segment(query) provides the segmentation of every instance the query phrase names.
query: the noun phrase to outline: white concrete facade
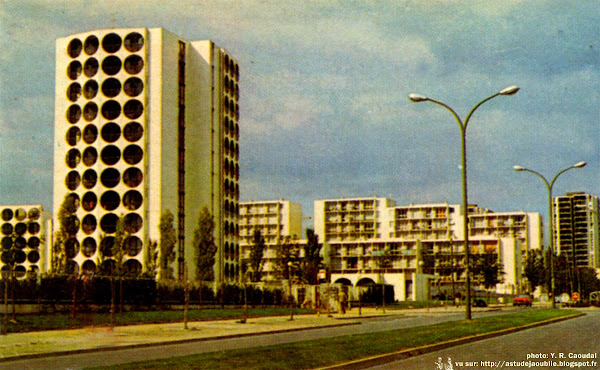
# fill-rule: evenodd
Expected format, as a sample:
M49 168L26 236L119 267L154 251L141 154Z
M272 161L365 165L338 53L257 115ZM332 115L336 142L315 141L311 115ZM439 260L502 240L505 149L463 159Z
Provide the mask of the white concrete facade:
M126 241L127 249L124 265L129 273L136 275L145 270L148 244L159 241L159 226L161 215L168 210L175 216L174 227L177 233L177 260L173 265L175 278L182 280L186 267L191 280L195 275L195 254L191 244L201 208L207 206L215 222L215 238L218 250L214 269L216 282L237 281L239 248L236 236L239 192L239 66L227 52L208 40L189 42L161 28L132 28L96 30L57 39L56 49L55 150L54 209L56 214L66 195L74 197L81 203L76 213L83 227L70 238L80 247L72 259L73 269L92 272L99 268L99 248L110 248L117 219L122 216L129 236Z
M462 223L461 206L444 203L396 206L394 201L384 198L366 198L315 200L315 231L331 252L331 282L345 282L355 286L383 282L393 285L397 300L415 300L431 294L425 293L429 286L421 286L425 282L437 280L438 289L448 292L451 281L461 282L464 278L464 242ZM503 283L497 285L497 293L516 293L522 290L522 262L527 250L541 247L541 219L538 214L518 212L497 213L475 206L469 206L471 228L469 238L471 253L495 253L504 267ZM441 279L432 279L436 275Z

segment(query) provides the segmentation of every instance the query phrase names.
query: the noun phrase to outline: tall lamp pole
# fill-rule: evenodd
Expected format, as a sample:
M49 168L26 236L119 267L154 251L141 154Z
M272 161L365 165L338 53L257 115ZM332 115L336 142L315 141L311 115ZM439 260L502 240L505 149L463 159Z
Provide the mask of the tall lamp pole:
M529 172L537 176L542 179L547 188L548 194L548 214L549 232L549 236L550 266L551 281L552 303L552 308L556 308L555 301L555 284L554 261L554 240L553 217L553 208L552 189L558 177L565 172L572 169L584 167L587 163L582 161L564 169L555 175L553 179L549 182L544 176L537 172L517 165L513 166L513 169L518 172Z
M465 255L465 272L466 298L467 302L465 315L467 320L471 320L471 313L470 270L470 254L468 230L468 210L467 175L466 142L466 132L469 121L475 111L484 103L498 96L508 96L516 94L520 88L516 86L510 86L482 100L473 107L467 115L464 122L460 117L451 107L444 103L418 94L410 94L409 99L415 103L428 101L441 106L448 110L454 117L458 124L461 134L461 158L462 180L462 196L463 228Z

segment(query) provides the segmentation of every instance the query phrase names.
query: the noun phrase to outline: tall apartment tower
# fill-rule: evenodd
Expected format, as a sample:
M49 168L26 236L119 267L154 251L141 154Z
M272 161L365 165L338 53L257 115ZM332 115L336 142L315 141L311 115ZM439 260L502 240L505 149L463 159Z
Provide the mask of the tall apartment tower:
M567 193L563 196L554 197L553 202L553 215L555 244L559 254L564 254L569 262L577 267L591 267L596 269L600 268L599 231L599 218L598 214L599 204L598 196L577 192L575 193Z
M191 244L201 209L206 206L214 218L217 252L214 270L216 282L237 281L239 248L236 235L238 226L239 172L239 65L227 52L210 41L187 41L161 28L130 28L97 30L73 35L56 40L55 144L54 213L58 211L66 196L74 198L78 207L76 213L81 226L67 241L71 269L90 272L102 269L101 263L114 263L111 258L102 261L110 252L119 218L123 216L127 251L123 264L127 272L135 276L145 271L149 244L159 241L159 225L161 217L167 210L173 214L177 240L177 260L172 266L175 278L182 280L186 269L190 279L195 277L195 254Z

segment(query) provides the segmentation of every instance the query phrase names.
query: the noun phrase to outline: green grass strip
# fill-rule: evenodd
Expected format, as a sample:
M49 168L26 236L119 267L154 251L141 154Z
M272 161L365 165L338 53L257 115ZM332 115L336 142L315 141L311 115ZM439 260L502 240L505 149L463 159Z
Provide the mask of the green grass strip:
M67 313L38 315L30 314L17 316L17 322L7 322L8 333L84 328L94 326L110 326L110 313L78 313L74 319ZM115 326L143 324L184 322L183 311L172 310L174 311L153 311L125 312L115 314ZM242 308L227 308L225 309L204 309L200 310L194 309L188 311L188 321L203 321L241 318L243 314ZM281 308L248 308L249 317L282 316L289 315L289 308ZM313 313L315 310L295 308L294 313L298 314Z
M480 334L517 327L554 318L576 314L574 310L541 309L488 317L478 318L470 321L466 320L447 322L434 325L400 329L389 331L328 338L286 344L244 349L223 351L153 361L149 361L101 368L104 369L254 369L303 369L327 366L373 356Z

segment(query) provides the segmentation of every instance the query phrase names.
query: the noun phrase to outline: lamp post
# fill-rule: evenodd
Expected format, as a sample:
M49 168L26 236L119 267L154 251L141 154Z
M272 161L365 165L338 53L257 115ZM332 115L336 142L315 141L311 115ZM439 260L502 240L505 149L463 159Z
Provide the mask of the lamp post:
M576 168L583 168L587 163L582 161L564 169L555 175L553 179L549 182L544 176L537 172L517 165L513 166L513 169L518 172L529 172L537 176L542 179L547 188L548 194L548 212L549 234L550 266L552 301L552 308L556 308L555 301L555 285L554 262L554 243L553 216L553 210L552 189L556 181L560 175L569 170Z
M473 107L467 115L464 122L460 117L451 107L444 103L418 94L410 94L409 99L413 102L431 102L441 106L448 110L453 115L457 122L461 133L461 159L462 181L462 196L463 228L465 255L465 272L466 298L467 302L465 315L467 320L471 320L470 287L470 269L469 265L470 255L468 235L468 204L467 181L466 139L466 132L469 121L475 111L484 103L498 96L508 96L516 94L520 88L516 86L510 86L482 100Z
M293 305L292 284L292 270L293 264L290 260L287 265L288 265L288 282L289 294L290 316L289 321L293 321Z

